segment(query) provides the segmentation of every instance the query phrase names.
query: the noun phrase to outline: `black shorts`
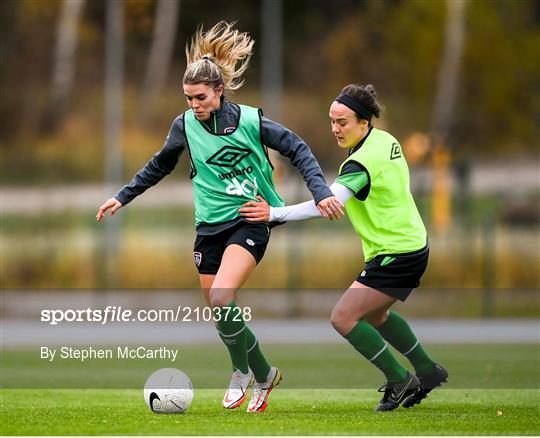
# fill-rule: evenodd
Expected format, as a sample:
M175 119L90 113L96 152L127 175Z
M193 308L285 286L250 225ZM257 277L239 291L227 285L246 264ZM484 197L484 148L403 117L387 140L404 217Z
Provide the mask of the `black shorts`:
M241 222L234 226L214 235L197 235L195 242L193 255L199 274L210 274L215 275L218 271L225 249L232 244L237 244L244 248L252 254L258 264L264 255L270 236L270 229L268 225L263 223L254 224L245 222Z
M363 272L358 275L357 281L373 289L375 289L401 301L405 301L414 288L418 287L422 276L426 269L429 255L429 248L427 246L420 250L412 252L399 254L386 254L378 255L367 263Z

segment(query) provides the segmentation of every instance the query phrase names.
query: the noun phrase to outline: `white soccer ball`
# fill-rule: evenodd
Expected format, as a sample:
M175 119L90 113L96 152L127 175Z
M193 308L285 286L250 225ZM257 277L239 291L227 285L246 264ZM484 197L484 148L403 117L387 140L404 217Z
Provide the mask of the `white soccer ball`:
M156 371L150 375L145 384L144 391L144 399L149 408L155 413L166 413L171 414L182 413L186 411L192 403L194 392L192 383L187 375L183 372L174 368L163 368Z

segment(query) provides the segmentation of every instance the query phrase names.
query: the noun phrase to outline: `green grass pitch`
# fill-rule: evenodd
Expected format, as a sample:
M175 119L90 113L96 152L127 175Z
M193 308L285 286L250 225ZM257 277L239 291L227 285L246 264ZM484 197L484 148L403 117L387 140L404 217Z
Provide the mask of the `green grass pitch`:
M182 358L172 365L185 370L192 378L195 388L195 399L187 413L179 415L157 415L149 411L142 398L142 387L147 375L158 367L171 366L170 362L146 361L85 362L84 373L71 362L59 362L48 370L33 351L2 351L1 435L536 435L540 434L540 353L537 345L504 345L428 346L430 352L450 369L451 379L448 385L433 392L422 404L411 409L400 408L392 412L376 413L372 411L381 395L375 390L384 382L381 375L346 345L266 346L265 352L283 371L286 380L272 394L267 412L260 414L247 414L242 408L232 411L223 410L220 404L224 388L229 376L226 353L221 345L180 348ZM104 387L118 383L117 389L75 388L75 381L82 387L85 374L94 385L99 374ZM42 376L53 374L53 379L45 384Z

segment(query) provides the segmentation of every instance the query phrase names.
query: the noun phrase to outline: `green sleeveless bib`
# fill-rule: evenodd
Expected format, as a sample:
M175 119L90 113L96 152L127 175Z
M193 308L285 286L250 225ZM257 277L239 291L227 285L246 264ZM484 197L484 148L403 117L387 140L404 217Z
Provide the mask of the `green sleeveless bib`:
M368 170L371 184L369 194L365 200L361 201L353 196L345 203L348 215L356 231L362 239L364 256L367 262L381 254L393 254L409 252L423 248L426 244L427 235L425 228L410 191L410 183L408 167L399 143L394 137L384 131L373 128L363 145L345 160L340 167L340 172L346 162L351 161L358 162Z
M216 224L229 221L239 216L238 210L246 201L257 200L255 196L260 195L272 206L283 206L284 202L275 189L272 173L272 169L265 146L260 143L260 120L259 109L241 105L238 126L234 132L227 134L211 134L195 117L191 109L184 113L184 125L191 161L191 174L194 191L195 217L195 225L206 224Z

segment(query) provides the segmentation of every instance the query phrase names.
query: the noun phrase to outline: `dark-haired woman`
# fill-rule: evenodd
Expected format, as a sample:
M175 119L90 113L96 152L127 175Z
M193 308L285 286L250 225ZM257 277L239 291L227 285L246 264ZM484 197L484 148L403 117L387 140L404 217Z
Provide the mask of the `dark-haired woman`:
M418 285L427 265L429 251L426 231L410 191L408 167L398 141L387 132L373 127L371 123L372 117L380 117L381 109L373 86L352 84L343 88L330 107L331 128L339 147L348 151L348 158L340 165L338 178L330 187L338 199L344 204L353 226L362 239L365 267L334 307L331 317L332 326L363 356L383 372L388 382L384 386L384 396L375 410L388 411L400 406L411 407L420 402L433 389L447 380L448 371L429 357L403 317L389 308L398 300L404 301ZM250 221L288 221L322 217L312 201L286 207L271 207L260 197L258 202L249 201L240 211ZM415 370L414 375L400 364L388 348L386 342L408 358Z
M272 148L289 158L301 173L322 215L338 217L342 206L326 185L321 169L306 143L290 130L264 117L259 109L231 103L224 98L224 92L239 89L243 84L242 77L251 56L254 42L247 33L241 33L226 22L220 22L206 32L199 28L192 41L186 48L187 66L183 79L183 91L190 109L175 119L163 147L123 189L100 207L96 219L101 220L108 209L112 214L159 181L174 169L182 152L188 150L194 191L196 238L193 255L206 301L216 312L219 335L230 352L233 374L222 404L226 409L235 409L245 401L249 388L253 385L253 393L247 408L248 412L261 412L266 409L269 394L282 378L278 369L269 365L259 346L258 340L245 323L243 311L235 305L238 291L264 255L270 236L270 223L252 224L241 217L238 210L247 200L255 200L257 195L263 195L272 206L283 206L283 201L275 189L267 148Z

